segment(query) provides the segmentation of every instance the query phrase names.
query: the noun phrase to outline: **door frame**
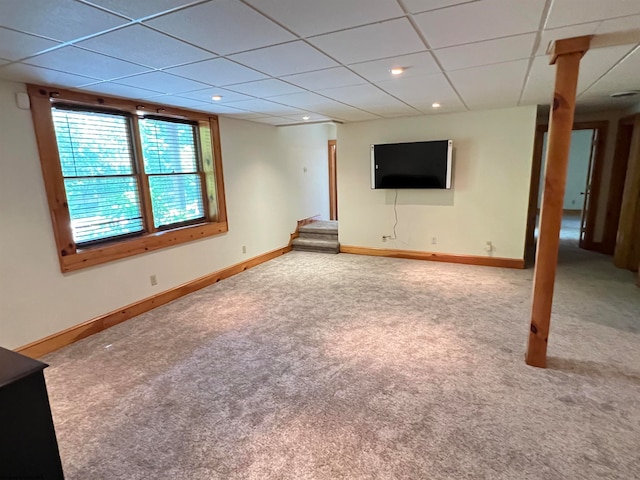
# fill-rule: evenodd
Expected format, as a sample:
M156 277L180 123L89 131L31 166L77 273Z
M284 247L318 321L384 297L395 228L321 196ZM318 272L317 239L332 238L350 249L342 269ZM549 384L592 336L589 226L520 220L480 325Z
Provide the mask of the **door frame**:
M600 252L604 252L604 242L594 242L595 225L604 163L604 159L608 130L608 121L594 121L592 122L575 122L571 130L598 130L597 141L593 164L590 201L587 207L584 243L581 248ZM535 238L535 229L538 212L538 199L542 172L543 144L544 133L548 131L548 124L542 124L536 126L532 164L529 202L525 246L525 260L527 265L531 265L534 260L536 243Z
M579 237L579 248L588 249L593 245L593 234L588 244L586 241L586 224L589 219L585 212L588 214L591 203L591 197L593 190L595 157L597 153L598 144L600 132L599 129L590 129L592 132L590 146L589 159L587 169L587 177L585 183L584 192L582 192L583 198L583 204L581 208L581 215ZM593 232L595 229L595 219L597 216L597 203L596 206L596 213L593 218L594 218Z
M338 220L337 191L337 144L336 140L328 140L328 161L329 183L329 206L330 220Z
M614 154L612 166L607 205L603 239L604 244L603 253L610 254L614 254L617 239L617 235L623 198L623 192L625 183L634 127L634 122L637 115L630 115L619 120Z

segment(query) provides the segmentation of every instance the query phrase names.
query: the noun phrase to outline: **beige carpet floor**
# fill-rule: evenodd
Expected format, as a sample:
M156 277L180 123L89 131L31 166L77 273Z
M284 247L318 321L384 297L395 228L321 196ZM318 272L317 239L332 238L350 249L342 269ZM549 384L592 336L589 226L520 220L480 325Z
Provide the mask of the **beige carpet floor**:
M293 252L145 314L45 357L46 375L65 473L70 480L129 479L628 479L640 478L640 289L634 286L632 272L614 269L609 257L580 251L565 243L559 269L549 351L550 369L527 367L523 360L528 331L532 270L515 270L374 257Z

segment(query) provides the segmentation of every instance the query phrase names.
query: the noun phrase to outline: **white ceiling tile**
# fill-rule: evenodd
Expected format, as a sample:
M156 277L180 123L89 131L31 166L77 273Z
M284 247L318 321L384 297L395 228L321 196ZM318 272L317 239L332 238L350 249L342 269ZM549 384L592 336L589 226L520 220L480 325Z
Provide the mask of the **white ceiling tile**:
M112 28L127 23L127 19L105 12L94 7L71 0L31 0L27 1L9 0L0 1L0 26L8 27L14 29L63 41L68 41Z
M592 49L586 52L580 63L580 70L578 82L578 93L582 92L604 75L613 67L630 53L634 47L627 45L620 45L620 46ZM634 71L626 72L621 72L622 76L632 74L634 75L635 83L640 88L640 68ZM615 74L609 78L613 78L619 74Z
M230 116L234 116L246 114L247 113L241 110L225 105L216 104L212 103L202 104L194 108L194 109L205 112Z
M640 14L640 2L636 0L565 0L557 1L553 2L545 27L546 28L555 28L570 25L590 22L629 15Z
M275 116L266 117L256 118L251 120L252 122L270 125L276 126L279 125L287 125L293 123L290 119L282 117Z
M553 93L541 87L533 86L534 87L527 88L524 93L519 102L519 105L550 105L553 98Z
M486 96L470 98L466 101L469 110L487 110L501 108L511 108L519 105L517 98L517 95L501 95L495 92Z
M590 23L554 29L543 30L540 36L540 41L537 49L534 55L546 55L551 43L557 40L576 37L579 36L590 35L594 34L599 24L597 21L593 23Z
M640 29L640 15L634 15L630 16L612 19L601 22L595 32L596 35L607 34L623 31L636 30Z
M483 0L425 13L419 14L414 17L426 38L431 48L438 48L526 33L537 32L546 0L528 0L524 1L504 0Z
M72 88L131 98L153 97L157 103L201 110L224 109L229 116L278 117L270 122L293 121L306 112L346 121L462 110L466 108L439 68L443 66L466 104L473 109L513 105L522 87L526 61L533 47L544 4L551 5L546 30L542 30L520 104L550 103L556 68L549 66L546 48L551 40L595 34L590 49L582 60L578 86L578 107L597 108L608 103L617 108L624 104L608 97L615 90L640 90L640 53L635 53L616 66L640 41L640 0L402 0L125 0L0 0L0 78ZM433 50L428 52L401 9L411 12ZM391 76L389 70L397 65L406 68L402 77ZM213 92L224 95L221 103L209 100ZM430 109L435 97L444 106L436 111ZM77 45L60 46L60 41L78 41ZM302 41L286 29L311 38ZM218 53L229 54L229 58L211 58Z
M587 95L609 94L621 91L634 90L640 90L640 47L636 47L623 61L618 64L586 91ZM630 50L628 46L612 47L605 49L589 50L583 59L587 59L588 54L595 54L600 51L605 50L617 50L617 53L612 53L609 57L620 59L619 53L625 49ZM603 57L607 54L603 51L602 55Z
M467 106L471 108L477 108L489 106L492 102L497 106L513 106L517 105L528 67L528 60L518 60L516 61L449 72L449 77Z
M380 116L352 107L346 105L342 105L336 108L325 108L320 110L319 112L331 118L334 118L345 122L358 121L362 121L378 119L380 118Z
M364 118L364 112L360 110L343 103L308 92L305 94L300 94L286 95L277 97L273 97L273 100L283 104L289 105L331 117L338 118L335 112L340 112L342 121L348 118L357 118L360 120ZM374 115L372 118L376 118Z
M445 71L448 71L521 59L530 57L536 37L535 33L520 35L511 37L491 40L445 48L434 51L434 55L438 58Z
M99 54L72 46L67 46L26 60L25 63L38 66L60 70L68 73L88 76L104 80L109 80L120 77L141 73L149 69L135 64Z
M406 18L397 19L310 38L309 42L315 45L326 53L344 64L348 64L418 52L426 49L425 45Z
M0 77L22 82L56 86L72 88L91 83L95 83L98 79L89 77L71 74L55 70L28 65L20 63L12 63L14 64L3 66L0 70Z
M352 105L363 104L367 102L385 103L386 101L395 100L382 90L370 84L365 84L363 85L350 86L325 89L320 91L321 95L331 98L348 105Z
M419 107L414 105L414 108L416 108L425 114L430 115L450 113L461 112L467 111L467 108L461 103L456 104L446 104L441 106L437 108L433 108L432 105L426 105Z
M555 73L555 67L549 65L549 59L545 56L536 57L531 66L527 81L520 103L528 105L531 104L549 104L553 97Z
M430 107L435 102L439 103L444 107L464 107L459 98L443 74L438 73L420 77L401 77L376 83L379 87L394 96L416 108Z
M195 80L199 80L212 85L223 86L231 84L242 83L266 78L266 75L226 59L222 58L213 59L168 69L166 71L170 73Z
M280 43L296 39L293 35L244 4L236 0L217 0L184 9L174 13L155 18L146 22L153 27L219 54L229 54Z
M629 53L632 47L622 46L592 49L585 54L580 63L580 71L578 80L577 93L581 93L596 81L627 54ZM556 67L549 64L549 58L545 56L539 56L533 61L521 102L523 104L544 103L549 104L553 97ZM621 77L627 78L631 72L621 71ZM602 88L605 83L598 82ZM610 79L618 75L612 75ZM639 69L636 78L640 73Z
M219 104L225 104L231 102L242 100L251 99L252 97L218 87L213 87L205 89L194 91L182 94L181 96L201 101L206 103ZM215 95L218 95L222 97L220 101L214 101L211 97Z
M276 79L266 79L245 83L237 84L229 87L229 89L238 92L257 97L266 98L274 96L301 92L303 89Z
M138 99L147 98L158 95L158 92L136 87L127 86L111 82L103 82L101 83L93 84L82 87L82 90L97 93L119 97Z
M350 68L368 80L373 82L377 82L395 78L390 71L393 67L403 67L405 70L401 77L422 76L440 72L440 69L430 52L422 52L418 53L350 65Z
M305 123L309 123L325 121L331 121L332 119L323 115L316 113L308 113L298 116L285 116L283 117L291 121L289 122L302 124Z
M22 33L12 31L4 28L0 28L0 57L13 61L34 55L42 51L60 44L59 42L49 40Z
M290 115L303 114L304 110L299 109L273 102L268 100L258 99L254 99L250 100L245 100L232 103L228 105L231 107L253 112L274 115Z
M341 67L332 68L282 77L285 80L310 90L319 90L319 89L336 87L354 85L366 83L366 81L346 68Z
M154 68L163 68L207 59L215 56L209 52L195 47L150 29L141 25L137 24L104 34L78 43L79 46L124 60Z
M380 0L248 0L248 2L271 18L277 19L280 23L304 37L334 31L381 21L391 18L403 16L404 12L395 1Z
M184 108L189 108L204 105L205 102L201 102L197 100L192 99L174 95L158 95L146 99L147 101L152 102L156 104L163 105L179 107Z
M283 95L271 98L272 101L298 108L308 110L316 111L322 108L327 108L340 105L340 104L332 100L312 92L306 92L302 92L293 94Z
M368 107L367 110L379 116L386 118L413 116L421 114L419 111L409 106L405 105L401 103L397 103L392 105L373 105Z
M341 102L368 112L384 116L391 115L396 115L403 112L408 115L416 114L415 110L376 87L372 85L361 85L344 87L322 90L320 93Z
M417 13L444 8L464 3L467 3L471 0L404 0L404 4L410 13Z
M131 86L150 89L165 94L175 94L185 92L189 92L209 87L209 85L168 74L163 72L156 71L139 75L118 79L118 83Z
M154 0L148 1L134 0L89 0L90 3L98 5L115 13L120 14L132 19L138 19L163 12L195 2L192 0Z
M237 54L230 57L232 59L247 66L266 73L273 76L280 76L322 69L337 66L337 63L312 47L301 41L293 42Z

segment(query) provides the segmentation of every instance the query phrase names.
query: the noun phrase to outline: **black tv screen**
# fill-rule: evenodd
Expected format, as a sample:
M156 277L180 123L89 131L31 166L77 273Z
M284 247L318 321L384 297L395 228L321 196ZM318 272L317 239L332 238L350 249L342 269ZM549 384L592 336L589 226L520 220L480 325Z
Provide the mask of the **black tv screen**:
M429 141L371 145L372 188L377 189L451 189L452 153L452 140L441 140L439 141Z

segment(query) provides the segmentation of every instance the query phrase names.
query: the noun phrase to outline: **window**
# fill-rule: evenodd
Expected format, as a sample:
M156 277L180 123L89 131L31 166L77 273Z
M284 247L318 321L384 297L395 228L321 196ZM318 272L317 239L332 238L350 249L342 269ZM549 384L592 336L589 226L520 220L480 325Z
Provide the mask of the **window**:
M132 234L143 233L144 227L128 117L116 114L53 108L52 114L70 218L72 233L76 246Z
M48 89L29 85L34 122L61 268L65 272L221 233L227 230L217 117L154 105L139 105L122 100Z
M196 130L194 125L157 119L145 118L139 121L145 172L149 177L149 182L154 221L155 227L164 228L181 223L204 219L204 203L202 195L202 180L197 153Z

